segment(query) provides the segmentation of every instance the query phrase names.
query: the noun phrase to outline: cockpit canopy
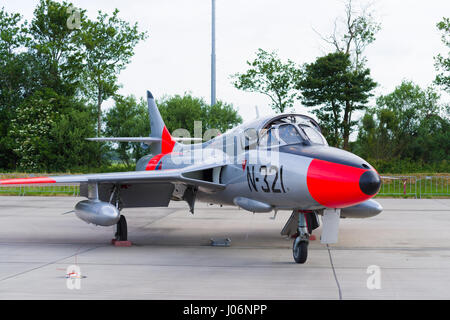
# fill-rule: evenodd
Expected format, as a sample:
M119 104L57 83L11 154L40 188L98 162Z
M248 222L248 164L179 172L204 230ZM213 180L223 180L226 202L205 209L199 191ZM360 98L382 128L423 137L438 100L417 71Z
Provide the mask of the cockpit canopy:
M253 128L247 128L244 132L244 148L249 149L257 145L261 148L269 147L276 147L284 145L301 143L306 144L311 144L328 145L326 140L321 133L321 130L319 126L312 118L302 115L293 114L291 115L284 115L273 118L263 125L262 130L257 130Z

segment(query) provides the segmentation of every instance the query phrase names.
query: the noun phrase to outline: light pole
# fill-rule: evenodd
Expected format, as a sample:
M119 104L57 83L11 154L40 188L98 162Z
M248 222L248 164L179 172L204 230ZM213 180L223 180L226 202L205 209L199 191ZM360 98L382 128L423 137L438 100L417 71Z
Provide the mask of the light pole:
M217 104L216 103L216 65L215 44L215 0L212 0L212 42L211 63L211 105Z

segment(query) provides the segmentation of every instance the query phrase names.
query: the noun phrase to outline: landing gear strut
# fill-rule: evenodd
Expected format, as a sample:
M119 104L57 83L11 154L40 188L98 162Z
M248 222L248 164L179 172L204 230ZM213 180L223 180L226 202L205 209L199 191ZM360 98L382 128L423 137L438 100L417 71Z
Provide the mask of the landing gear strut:
M309 234L307 225L306 214L298 210L298 235L294 241L293 246L293 255L295 262L301 264L305 263L307 259L309 239L310 234Z
M127 223L126 219L124 215L120 214L120 217L115 227L115 231L114 238L111 242L114 246L123 247L130 247L131 243L128 239ZM120 199L120 185L115 185L111 192L110 199L110 204L115 202L115 206L120 213L122 209L122 205Z

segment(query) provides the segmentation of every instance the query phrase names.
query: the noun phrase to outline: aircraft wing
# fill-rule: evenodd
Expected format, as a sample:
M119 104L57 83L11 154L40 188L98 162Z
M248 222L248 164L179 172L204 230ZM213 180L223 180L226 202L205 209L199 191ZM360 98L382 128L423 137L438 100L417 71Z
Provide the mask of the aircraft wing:
M149 184L158 183L181 183L197 187L201 187L212 191L225 189L225 185L213 182L211 178L212 176L212 170L221 165L197 165L186 167L181 169L148 171L137 171L125 172L75 175L53 176L34 177L28 178L0 179L0 186L13 185L25 185L36 184L41 185L64 184L87 184L91 183L106 184L122 184L145 183Z
M16 185L48 185L69 184L80 185L80 196L89 197L89 185L97 184L98 190L98 197L100 201L111 202L112 193L116 186L120 186L120 199L123 208L150 207L167 207L171 199L176 200L186 200L190 207L190 211L193 212L194 208L196 190L200 189L205 192L216 192L224 189L226 185L213 182L213 170L222 166L216 164L212 165L194 165L179 169L175 169L110 173L52 176L9 179L0 179L0 187Z

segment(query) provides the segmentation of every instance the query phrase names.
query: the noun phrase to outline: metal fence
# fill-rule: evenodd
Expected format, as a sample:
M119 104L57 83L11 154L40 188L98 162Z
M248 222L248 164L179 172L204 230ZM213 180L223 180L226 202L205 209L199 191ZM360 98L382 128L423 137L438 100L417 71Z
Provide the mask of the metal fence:
M413 197L419 199L423 197L439 196L450 197L449 182L450 184L450 176L383 176L381 189L378 196L392 196ZM19 186L0 186L0 194L7 195L16 195L20 196L31 195L55 195L78 196L80 192L78 184L66 184L64 185L59 185L43 186L39 185ZM17 174L0 174L1 179L15 178L19 177ZM20 177L27 177L40 176L43 174L35 175L21 175Z
M449 184L450 176L427 176L418 180L419 192L419 198L430 195L439 196L450 196L449 189Z
M395 196L414 197L418 199L423 197L438 196L450 196L449 184L450 176L382 176L382 185L378 195L383 196Z

